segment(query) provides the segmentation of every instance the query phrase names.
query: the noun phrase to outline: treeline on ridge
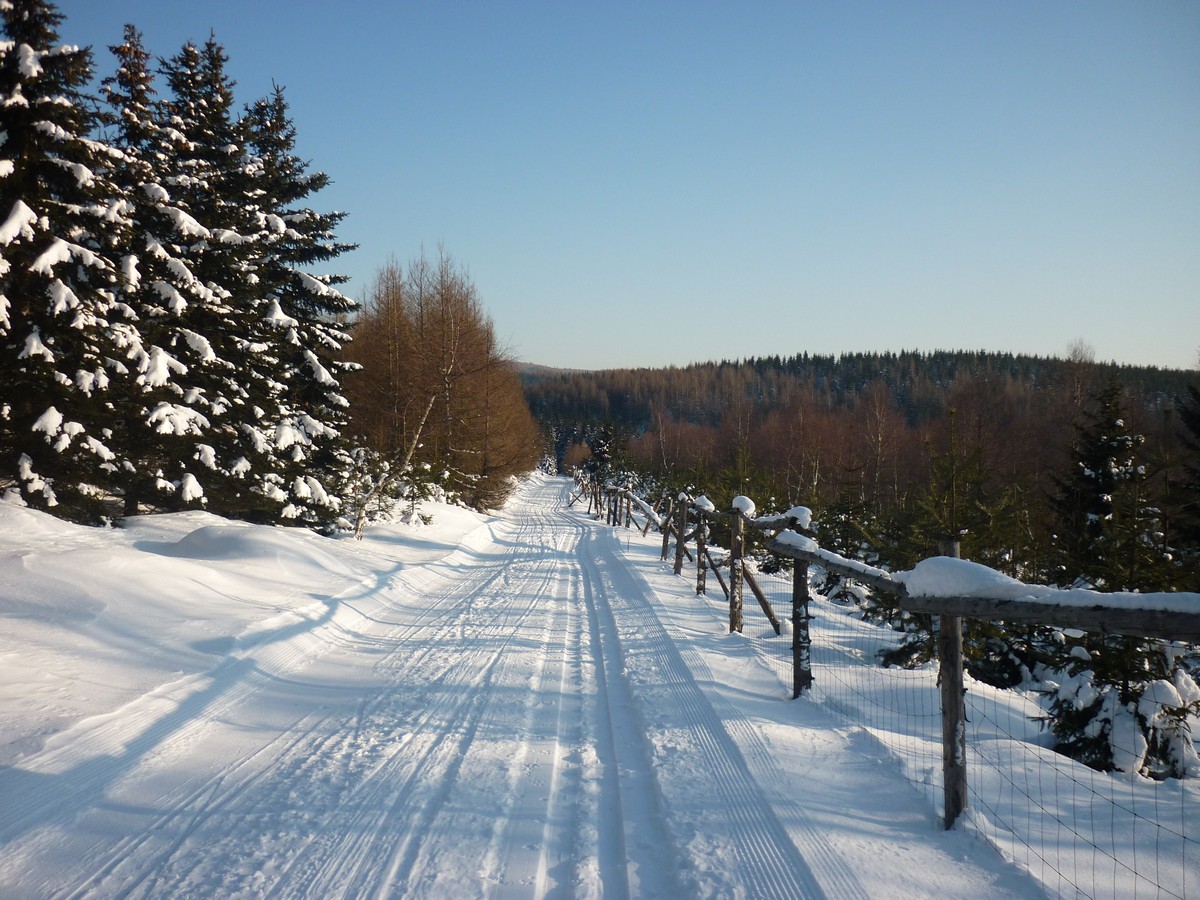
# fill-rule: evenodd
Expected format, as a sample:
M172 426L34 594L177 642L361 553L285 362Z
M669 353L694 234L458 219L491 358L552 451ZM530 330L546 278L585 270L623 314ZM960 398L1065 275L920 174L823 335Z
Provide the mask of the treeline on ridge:
M661 415L693 424L718 425L730 406L747 399L765 408L787 406L799 393L807 394L827 408L853 408L860 395L882 381L905 420L913 424L938 418L944 411L948 390L963 378L983 379L1052 392L1064 389L1078 391L1081 366L1092 372L1092 380L1111 379L1150 401L1181 396L1195 375L1189 371L1092 362L1085 347L1072 359L980 351L913 351L753 357L744 360L694 363L686 366L563 372L528 366L522 373L531 410L541 422L609 422L636 433L652 430Z

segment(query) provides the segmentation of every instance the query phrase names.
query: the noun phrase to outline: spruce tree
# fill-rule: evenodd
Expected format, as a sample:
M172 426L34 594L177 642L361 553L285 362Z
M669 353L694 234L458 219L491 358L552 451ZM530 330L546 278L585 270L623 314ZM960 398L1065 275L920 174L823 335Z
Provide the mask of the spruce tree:
M1200 708L1200 694L1190 676L1179 664L1179 652L1164 642L1121 634L1063 632L1048 646L1049 726L1057 740L1056 749L1095 768L1180 776L1197 766L1188 719ZM1062 581L1110 590L1155 590L1167 565L1150 534L1157 524L1145 493L1146 475L1136 453L1144 438L1130 427L1121 406L1121 387L1114 382L1097 393L1077 430L1070 474L1057 480L1058 546Z
M210 237L209 231L175 205L162 177L173 152L172 139L160 122L149 58L137 28L126 24L123 43L109 48L118 61L116 74L103 80L104 97L115 113L114 143L124 152L113 176L131 206L131 224L122 253L122 268L128 274L123 296L137 313L144 351L123 378L125 424L119 436L131 463L118 474L126 515L136 514L143 505L151 509L176 509L204 501L201 485L206 473L204 448L210 445L210 403L205 391L204 369L217 362L210 341L194 329L206 306L217 310L206 317L210 321L224 314L224 306L214 290L199 282L185 259L192 244Z
M1200 390L1194 384L1187 387L1187 395L1178 405L1181 425L1180 438L1185 451L1183 484L1179 486L1182 499L1174 533L1170 537L1184 557L1183 564L1194 590L1200 583Z
M1071 453L1072 467L1066 475L1055 480L1057 491L1053 504L1057 517L1056 545L1059 557L1059 578L1065 584L1079 583L1107 589L1132 589L1140 585L1116 583L1122 576L1115 517L1119 507L1116 495L1123 489L1145 478L1135 454L1145 438L1128 427L1121 403L1122 387L1113 381L1096 395L1082 422L1076 426L1076 437Z
M348 477L351 463L347 438L348 405L341 388L341 376L349 366L339 358L349 336L340 324L358 305L337 289L346 277L310 271L314 267L354 248L336 240L335 230L345 214L316 212L304 203L330 182L325 172L308 172L308 164L296 155L296 132L282 88L276 86L272 95L249 106L242 123L256 162L252 182L263 212L262 257L257 273L260 288L268 301L269 321L275 325L279 365L276 378L283 385L274 437L288 500L281 513L284 520L313 525L330 523L338 511L340 484Z
M0 383L0 484L29 504L78 521L97 522L110 512L115 473L127 466L113 440L120 423L111 383L141 352L133 311L122 299L123 275L110 256L128 225L128 205L106 176L119 154L90 137L98 124L94 106L84 91L91 78L91 56L87 50L61 44L58 30L63 18L51 4L40 0L4 0L0 5L5 40L0 46L0 248Z
M930 447L930 478L928 486L917 493L915 507L897 516L892 529L896 542L887 548L890 562L897 568L906 568L933 554L943 540L958 541L961 556L1015 576L1014 559L1021 540L1016 526L1017 491L1009 486L998 486L988 469L982 447L962 448L958 433L956 410L950 410L949 449L942 455ZM966 667L973 677L996 686L1010 687L1027 680L1037 660L1040 629L1014 629L1002 623L969 618L963 622L963 650ZM902 617L914 630L899 647L881 657L886 664L919 665L934 657L934 637L930 617L906 614Z
M228 56L212 36L201 48L190 42L161 67L172 92L163 109L163 133L171 144L161 166L163 184L175 205L206 230L180 251L190 270L211 293L213 302L189 307L186 325L212 348L212 360L189 379L204 401L209 428L196 453L205 470L201 485L210 509L219 514L265 522L276 521L288 498L276 446L276 426L282 418L279 408L286 386L279 378L279 309L264 294L259 281L266 218L253 185L257 163L247 151L242 130L233 115L233 83L224 72Z

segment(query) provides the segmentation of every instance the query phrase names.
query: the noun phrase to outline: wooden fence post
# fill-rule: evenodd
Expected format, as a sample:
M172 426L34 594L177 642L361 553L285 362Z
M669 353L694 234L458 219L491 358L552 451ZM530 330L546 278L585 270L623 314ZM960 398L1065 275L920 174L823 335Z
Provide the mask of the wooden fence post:
M732 513L731 524L730 579L729 591L730 613L730 632L743 632L743 614L742 606L743 584L744 521L740 510L734 509Z
M727 600L730 598L730 591L724 580L719 567L713 559L711 551L706 546L705 554L708 564L709 570L713 572Z
M944 828L950 830L967 804L968 794L966 760L966 724L961 617L944 615L939 617L937 643L942 710L944 801ZM959 558L960 545L958 540L939 541L939 552L944 556Z
M810 615L809 610L810 593L808 575L809 567L807 563L796 561L793 570L792 601L792 621L793 635L792 642L793 664L793 699L798 698L803 691L811 689L813 682L811 666L811 640L809 628Z
M697 596L706 594L706 572L707 571L705 533L706 519L703 513L699 513L695 529L697 549L696 557L697 569L696 592Z
M674 567L674 574L679 576L682 572L685 547L685 538L687 525L688 497L681 492L677 498L678 505L676 519L677 528L676 535L676 551Z

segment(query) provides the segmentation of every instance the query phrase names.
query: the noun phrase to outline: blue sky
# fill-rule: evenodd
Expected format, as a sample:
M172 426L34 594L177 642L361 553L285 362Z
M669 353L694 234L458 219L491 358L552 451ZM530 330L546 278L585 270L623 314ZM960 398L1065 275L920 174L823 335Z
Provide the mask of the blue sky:
M151 52L163 57L213 31L229 52L241 103L285 84L299 132L301 154L335 180L314 205L350 213L340 235L362 246L330 267L352 278L347 292L362 297L380 265L445 248L472 276L502 340L525 361L572 367L651 366L779 353L968 348L1062 356L1072 341L1086 340L1102 360L1195 369L1200 348L1200 5L1190 0L1150 2L656 2L311 2L307 0L72 0L62 3L64 41L92 45L102 75L126 20L138 25Z

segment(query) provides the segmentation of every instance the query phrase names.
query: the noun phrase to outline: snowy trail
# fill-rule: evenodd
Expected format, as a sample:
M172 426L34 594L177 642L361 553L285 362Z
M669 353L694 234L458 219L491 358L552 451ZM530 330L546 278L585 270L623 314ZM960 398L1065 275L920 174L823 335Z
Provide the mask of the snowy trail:
M535 478L524 487L500 519L481 526L445 557L353 582L340 594L314 603L305 619L219 646L219 659L208 672L184 676L116 711L70 729L13 768L0 769L0 895L7 897L838 897L883 896L878 880L859 880L865 860L877 871L883 840L835 843L809 812L821 808L820 781L797 782L794 766L774 752L772 735L800 725L763 725L755 710L801 710L768 695L740 712L720 687L732 677L758 688L772 680L750 656L715 675L687 633L695 624L665 602L645 553L623 551L612 531L566 507L567 481ZM953 855L958 881L929 884L929 895L967 890L1012 897L1027 889L981 843L940 845L935 831L914 838L910 827L889 865L911 869L900 881L910 896L923 881L920 867L939 854ZM900 791L919 822L930 820L915 792Z

